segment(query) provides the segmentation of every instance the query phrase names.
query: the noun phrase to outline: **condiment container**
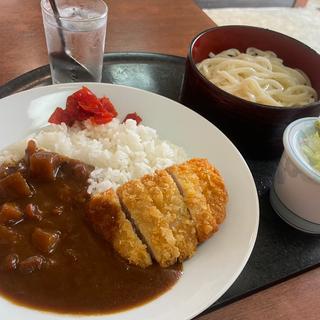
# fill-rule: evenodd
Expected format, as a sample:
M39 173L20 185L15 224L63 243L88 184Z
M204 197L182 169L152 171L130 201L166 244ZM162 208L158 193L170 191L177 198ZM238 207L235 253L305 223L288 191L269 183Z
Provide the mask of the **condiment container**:
M284 150L274 178L274 183L270 193L270 200L273 208L283 220L295 228L308 233L320 234L320 172L313 168L303 150L307 137L315 133L315 123L318 118L314 117L310 117L297 120L291 123L285 130L283 137Z

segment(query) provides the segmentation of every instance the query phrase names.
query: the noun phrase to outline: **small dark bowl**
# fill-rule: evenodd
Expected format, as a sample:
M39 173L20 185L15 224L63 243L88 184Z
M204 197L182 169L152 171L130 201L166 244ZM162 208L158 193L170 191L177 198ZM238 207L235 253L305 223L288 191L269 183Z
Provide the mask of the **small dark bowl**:
M230 94L224 91L210 82L198 71L196 64L208 57L209 52L218 53L229 48L236 48L243 53L249 47L255 47L262 50L272 50L283 60L285 65L294 68L298 68L304 71L310 79L313 87L320 98L320 56L317 52L300 42L283 34L261 28L245 26L223 26L209 29L196 36L191 43L186 63L186 68L181 98L183 103L202 115L223 131L235 144L243 154L252 158L269 158L279 156L283 150L282 138L284 130L289 123L296 119L303 117L318 116L320 112L320 101L303 106L284 107L268 106L257 103L250 102Z

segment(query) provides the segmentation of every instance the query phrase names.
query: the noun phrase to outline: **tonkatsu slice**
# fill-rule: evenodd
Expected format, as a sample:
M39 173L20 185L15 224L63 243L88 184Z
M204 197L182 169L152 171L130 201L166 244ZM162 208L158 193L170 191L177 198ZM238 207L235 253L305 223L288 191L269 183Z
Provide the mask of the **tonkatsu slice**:
M111 189L110 189L102 193L92 196L87 213L87 218L91 223L96 232L102 235L105 239L111 243L115 251L117 251L123 258L128 260L132 264L145 268L152 264L152 260L145 244L144 245L137 235L133 227L126 217L124 212L122 211L117 194Z
M166 169L173 178L179 189L183 197L185 203L194 222L196 228L198 240L200 243L208 239L218 228L216 220L213 216L209 205L205 196L202 192L201 184L197 174L193 171L191 166L186 163L181 164L172 166Z
M179 191L175 183L166 170L157 170L153 175L145 175L141 180L144 186L158 210L162 213L170 228L176 240L176 245L180 252L179 261L183 261L192 256L196 249L198 242L194 223Z
M170 167L128 182L119 187L116 191L111 190L92 196L89 204L88 217L96 231L112 244L115 250L132 264L145 268L152 264L152 258L158 262L161 267L167 267L179 261L181 262L193 255L198 244L208 239L218 228L225 218L228 195L222 178L218 171L205 159L192 159L184 163Z
M207 159L194 158L186 162L192 169L192 170L197 176L199 178L202 191L209 205L212 214L218 224L222 223L225 217L226 213L226 205L228 197L224 182L220 174L217 169L210 164Z
M176 240L168 223L163 214L157 209L143 184L140 180L131 180L118 188L117 193L120 199L122 207L127 215L130 219L143 242L146 243L156 261L163 267L169 266L175 263L180 254L179 250L176 245Z

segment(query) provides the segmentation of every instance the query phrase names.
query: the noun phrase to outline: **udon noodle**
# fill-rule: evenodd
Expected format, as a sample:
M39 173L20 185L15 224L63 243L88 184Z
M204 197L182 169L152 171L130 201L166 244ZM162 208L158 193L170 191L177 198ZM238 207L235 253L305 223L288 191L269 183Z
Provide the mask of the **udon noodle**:
M254 48L248 48L245 54L236 49L231 49L223 51L218 54L209 53L209 58L197 64L199 71L210 81L217 86L231 94L237 96L246 100L272 106L283 106L288 107L296 105L305 105L313 102L317 100L317 93L312 87L309 78L305 73L298 69L294 69L283 65L283 61L272 51L264 51Z

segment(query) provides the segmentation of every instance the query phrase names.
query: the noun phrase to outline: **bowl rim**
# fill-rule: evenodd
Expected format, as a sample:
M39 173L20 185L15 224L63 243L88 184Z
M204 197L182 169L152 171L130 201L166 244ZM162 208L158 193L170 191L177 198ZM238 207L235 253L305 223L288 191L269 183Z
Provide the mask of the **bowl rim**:
M304 124L310 124L315 122L315 121L320 119L319 117L305 117L296 120L290 123L285 130L283 136L283 141L284 149L288 156L291 160L300 170L302 172L311 179L311 180L320 185L320 173L314 170L310 164L310 166L306 165L307 161L303 158L303 152L301 149L298 153L294 147L293 135L295 127L300 132Z
M193 70L209 89L213 88L218 91L220 95L240 101L240 102L249 104L249 106L257 109L288 110L303 110L315 107L320 104L320 96L317 101L301 106L297 105L288 107L282 106L277 106L267 105L259 103L249 101L239 97L231 94L217 86L211 82L204 76L201 73L196 66L196 64L192 56L192 52L195 42L204 35L208 33L217 29L232 29L236 28L249 29L254 29L269 33L276 34L281 37L290 39L305 47L307 50L311 51L315 54L320 58L320 54L316 51L307 45L300 41L294 38L278 32L268 29L260 27L241 25L228 25L224 26L217 26L209 28L200 32L192 39L188 49L187 60L189 60L191 67Z

